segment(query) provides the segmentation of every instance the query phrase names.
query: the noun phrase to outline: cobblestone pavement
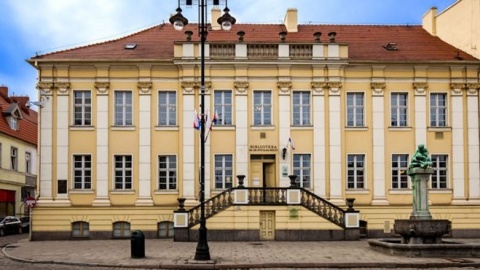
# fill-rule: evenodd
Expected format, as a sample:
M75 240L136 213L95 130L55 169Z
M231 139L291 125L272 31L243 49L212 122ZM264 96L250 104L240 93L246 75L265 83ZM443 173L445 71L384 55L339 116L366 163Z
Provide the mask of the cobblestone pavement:
M0 237L0 245L2 249L0 256L0 269L12 270L31 269L39 270L56 269L75 270L79 269L108 270L121 268L136 269L152 269L156 268L181 269L329 269L333 268L352 269L390 269L394 268L411 269L427 268L432 269L472 269L476 266L480 267L480 258L468 258L468 263L463 264L444 258L409 258L388 255L371 250L366 241L312 242L209 242L210 252L213 261L206 263L200 263L192 260L195 252L196 243L173 242L172 240L145 239L145 258L137 259L131 258L130 240L97 240L75 241L28 241L28 234Z

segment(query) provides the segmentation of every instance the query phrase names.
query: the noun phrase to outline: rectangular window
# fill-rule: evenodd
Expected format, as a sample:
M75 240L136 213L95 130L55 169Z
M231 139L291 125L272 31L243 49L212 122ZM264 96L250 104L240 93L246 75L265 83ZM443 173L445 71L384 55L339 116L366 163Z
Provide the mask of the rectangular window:
M447 168L448 164L448 156L446 155L433 155L431 156L432 164L432 168L435 170L432 176L432 189L445 189L447 188L448 178Z
M271 111L272 107L271 92L269 91L255 91L254 94L254 107L253 105L254 113L253 111L254 119L254 125L271 125L272 123L272 113Z
M159 190L177 190L177 177L176 173L177 169L177 163L176 156L172 155L168 155L164 156L158 156L158 178Z
M294 154L293 157L293 174L297 176L297 180L299 184L300 187L306 188L310 188L311 186L311 155L309 154Z
M432 93L430 96L430 126L435 127L446 127L447 123L446 115L447 111L446 94Z
M72 225L72 237L89 237L89 223L87 222L77 221L79 222L74 222Z
M407 125L407 97L408 97L407 93L392 93L391 98L391 126L394 127L406 127Z
M132 92L130 91L115 91L115 123L113 123L117 126L130 126L133 124L132 117L133 102L132 97Z
M363 155L348 155L347 160L348 164L347 181L347 188L350 189L363 189L364 187L364 179L365 175L364 172L364 162L365 156Z
M176 92L172 91L168 92L162 91L163 92L159 92L159 117L158 115L159 122L159 126L175 126L176 124L177 111L176 98Z
M364 94L362 93L347 93L347 127L363 127L364 125Z
M81 190L85 190L83 189L90 190L91 188L91 182L92 176L91 172L92 168L91 155L73 155L73 160L74 164L73 167L74 189Z
M0 142L0 170L2 167L2 145Z
M13 170L18 170L18 149L14 147L11 147L11 156L10 154L11 160L11 164L10 169Z
M12 117L7 117L9 125L12 130L18 130L18 120L16 116L10 116Z
M408 167L408 154L395 154L393 155L392 156L392 189L407 189L408 187L408 177L407 173Z
M27 173L31 173L31 166L32 162L31 160L31 156L30 152L25 152L25 172Z
M132 189L132 156L128 155L117 155L114 157L115 161L115 189L120 190L128 190Z
M215 189L227 189L232 187L233 177L233 156L231 155L215 155Z
M92 108L91 91L74 91L74 126L90 126L91 124L92 112Z
M311 125L310 120L310 93L308 92L304 92L296 91L298 92L293 92L293 125L298 126L306 126Z
M218 117L216 125L232 125L232 91L228 90L223 90L221 91L215 91L214 98L215 110L217 114Z

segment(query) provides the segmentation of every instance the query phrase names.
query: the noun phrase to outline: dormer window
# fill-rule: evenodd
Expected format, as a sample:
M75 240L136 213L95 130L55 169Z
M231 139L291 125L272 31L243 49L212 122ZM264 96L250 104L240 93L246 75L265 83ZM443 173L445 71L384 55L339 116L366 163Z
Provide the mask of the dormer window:
M17 103L11 103L9 107L4 114L9 126L12 130L18 130L19 128L19 120L22 119L22 115L20 111L19 107Z
M18 119L16 117L12 116L8 117L7 117L9 125L12 130L18 130Z

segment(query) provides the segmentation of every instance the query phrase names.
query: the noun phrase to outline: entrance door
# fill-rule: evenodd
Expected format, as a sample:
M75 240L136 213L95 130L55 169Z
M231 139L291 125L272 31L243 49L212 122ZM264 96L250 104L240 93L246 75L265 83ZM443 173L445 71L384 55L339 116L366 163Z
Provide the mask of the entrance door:
M275 211L260 211L260 240L275 240Z

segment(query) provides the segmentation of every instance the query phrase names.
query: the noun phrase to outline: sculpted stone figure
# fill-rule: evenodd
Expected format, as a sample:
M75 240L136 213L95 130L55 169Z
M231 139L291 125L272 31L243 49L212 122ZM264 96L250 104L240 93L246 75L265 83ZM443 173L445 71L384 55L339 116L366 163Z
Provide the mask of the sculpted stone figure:
M423 144L419 144L416 151L413 155L411 161L409 165L409 169L412 168L422 168L424 169L431 166L432 164L431 160L429 156L427 148Z

